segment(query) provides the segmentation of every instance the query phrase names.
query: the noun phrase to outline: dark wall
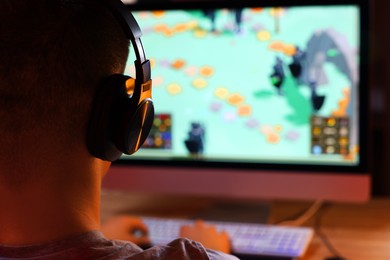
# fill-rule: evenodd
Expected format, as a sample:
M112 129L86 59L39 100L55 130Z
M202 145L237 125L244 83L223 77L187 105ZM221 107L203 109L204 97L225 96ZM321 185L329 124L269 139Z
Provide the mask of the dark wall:
M370 155L373 177L373 195L381 196L382 195L390 195L390 108L389 104L390 92L390 0L370 0L370 33L369 40L370 48L369 71L370 114L371 116L371 130L370 137L372 142Z

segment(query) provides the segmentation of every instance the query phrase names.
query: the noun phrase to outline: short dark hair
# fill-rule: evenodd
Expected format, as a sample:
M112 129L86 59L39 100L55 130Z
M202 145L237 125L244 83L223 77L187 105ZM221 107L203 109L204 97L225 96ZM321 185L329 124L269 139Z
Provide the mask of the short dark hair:
M58 138L63 138L80 142L85 142L85 136L91 104L96 88L101 80L111 74L123 72L128 55L129 41L115 19L105 7L96 0L0 0L0 145L9 142L28 131L46 131L58 134Z

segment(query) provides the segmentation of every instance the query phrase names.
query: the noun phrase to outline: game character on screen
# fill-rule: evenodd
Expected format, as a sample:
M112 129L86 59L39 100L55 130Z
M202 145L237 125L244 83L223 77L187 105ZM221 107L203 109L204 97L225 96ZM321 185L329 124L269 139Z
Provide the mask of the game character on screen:
M243 8L235 8L233 9L229 9L229 13L230 11L234 16L234 32L239 33L241 32L242 16ZM217 10L215 9L204 9L203 12L204 15L210 20L211 24L211 32L217 32L216 26Z
M281 95L283 94L282 89L282 85L284 81L285 77L284 66L283 61L280 57L276 57L275 62L275 63L273 66L273 71L271 75L270 74L271 81L274 86L277 90L278 94Z
M290 68L291 74L295 77L293 78L299 79L300 75L301 76L304 64L305 58L305 53L297 46L296 45L296 50L293 56L292 57L293 60L292 61L289 65L289 70Z
M139 130L134 137L132 131L149 126L150 120L153 110L150 93L151 87L149 63L145 58L139 38L138 25L120 0L1 0L0 5L0 33L0 204L0 259L171 259L191 258L202 259L235 259L235 257L206 248L198 242L187 239L178 239L166 246L155 246L145 251L130 241L111 240L101 232L100 215L100 203L101 183L111 164L122 152L131 153L137 150L144 135ZM136 219L125 217L123 221L115 222L105 229L115 240L119 232L125 232L128 240L139 241L128 231L130 227L146 228ZM135 81L123 74L129 50L129 39L139 45L130 44L137 56L135 88L130 87ZM191 232L206 234L203 238L227 242L228 237L210 233L207 226L190 227Z
M205 129L201 124L196 122L192 122L190 131L188 133L188 137L184 142L188 151L189 151L191 155L197 158L201 156L203 153L204 149Z

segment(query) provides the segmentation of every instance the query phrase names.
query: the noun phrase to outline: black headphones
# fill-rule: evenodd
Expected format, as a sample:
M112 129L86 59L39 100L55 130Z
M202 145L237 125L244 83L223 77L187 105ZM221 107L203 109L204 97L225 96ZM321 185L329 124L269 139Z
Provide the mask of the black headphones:
M90 153L94 156L103 160L110 161L117 160L123 153L127 154L131 154L137 151L146 139L152 126L154 118L154 109L151 97L152 86L150 62L146 59L143 47L140 38L142 33L135 19L126 6L119 0L99 0L113 15L118 21L132 45L136 56L135 64L136 78L120 74L115 74L110 76L104 80L97 90L92 109L87 135L87 146ZM128 94L127 89L133 89L132 94Z

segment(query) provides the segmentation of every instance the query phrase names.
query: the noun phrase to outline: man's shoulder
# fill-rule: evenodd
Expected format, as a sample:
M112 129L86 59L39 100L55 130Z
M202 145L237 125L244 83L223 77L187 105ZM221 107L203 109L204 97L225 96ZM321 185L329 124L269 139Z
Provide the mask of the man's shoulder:
M150 247L149 249L143 250L137 253L133 252L131 247L126 247L128 246L122 248L120 254L113 258L108 257L107 259L134 259L138 260L155 259L195 259L200 260L204 259L221 260L219 259L233 260L238 259L234 257L217 251L211 250L205 248L198 242L194 241L184 238L173 240L173 241L166 245L156 246ZM126 257L125 258L126 253L129 253ZM130 249L129 252L126 251Z
M38 259L42 260L49 259L95 259L105 260L132 259L136 260L157 259L194 259L198 260L207 259L218 260L222 259L233 260L237 258L215 251L206 249L198 242L187 239L178 239L173 241L166 245L160 246L154 246L148 249L144 250L133 243L127 241L115 240L110 240L104 237L101 232L95 231L61 240L43 244L26 246L14 247L0 246L0 259Z

